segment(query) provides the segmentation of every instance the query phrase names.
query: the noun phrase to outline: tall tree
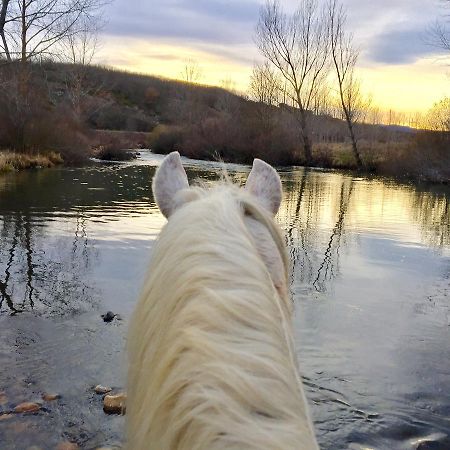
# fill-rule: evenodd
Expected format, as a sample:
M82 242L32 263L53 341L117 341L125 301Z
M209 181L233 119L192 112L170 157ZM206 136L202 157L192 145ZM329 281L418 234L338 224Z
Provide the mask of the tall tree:
M291 97L295 103L296 107L294 111L299 120L306 163L308 166L312 161L312 145L308 121L312 105L327 75L327 63L329 50L324 11L319 9L317 0L301 0L298 8L293 14L289 15L283 12L277 0L269 0L261 10L255 38L256 43L262 55L272 63L286 83Z
M328 4L328 21L331 55L337 81L339 97L344 117L346 121L352 145L352 149L354 157L359 168L363 167L363 163L360 156L354 129L354 124L359 110L358 105L361 101L361 96L360 85L355 76L355 68L358 57L358 52L353 44L353 35L345 31L346 19L346 14L342 4L337 0L330 0Z
M3 0L2 6L5 7L5 21L8 25L8 34L3 27L2 41L4 36L3 49L5 54L25 62L32 59L60 56L60 50L59 45L65 40L86 30L85 21L95 15L108 0L16 0L12 2Z

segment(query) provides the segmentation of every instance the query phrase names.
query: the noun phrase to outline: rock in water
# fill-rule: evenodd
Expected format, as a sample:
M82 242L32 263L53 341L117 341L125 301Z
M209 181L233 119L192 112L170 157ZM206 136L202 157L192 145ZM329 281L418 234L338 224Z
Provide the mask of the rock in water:
M106 314L102 314L101 317L102 317L104 322L111 322L114 318L117 315L112 312L113 311L108 311Z
M103 409L105 413L112 414L124 414L126 409L126 396L123 392L118 394L105 395L103 402Z
M31 412L36 412L40 410L41 406L39 403L31 402L24 402L19 404L14 408L14 412L18 413Z
M62 397L58 394L45 393L41 395L43 400L48 402L49 401L53 401L58 399Z
M113 388L105 386L98 384L100 385L95 386L94 391L98 394L105 394L113 390L111 389Z
M122 445L116 444L109 444L111 445L99 447L94 450L122 450Z
M65 442L60 442L56 448L56 450L78 450L79 448L79 446L75 443L70 442L68 441L63 441Z

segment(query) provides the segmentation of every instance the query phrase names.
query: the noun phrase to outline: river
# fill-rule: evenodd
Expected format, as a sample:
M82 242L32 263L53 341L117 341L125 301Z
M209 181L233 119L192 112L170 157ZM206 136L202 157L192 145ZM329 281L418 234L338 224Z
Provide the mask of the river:
M405 184L379 178L357 177L348 173L300 168L280 168L285 195L277 220L285 231L292 263L291 291L295 307L295 328L299 361L321 449L450 449L450 188L441 186ZM88 167L41 170L0 176L0 449L54 449L61 441L72 441L86 449L122 444L124 418L103 413L101 397L92 391L98 383L120 389L124 386L125 360L124 348L127 324L140 289L156 237L165 222L153 200L149 182L162 157L143 150L140 159L127 163L93 163ZM218 163L185 160L189 179L217 179L222 166ZM6 415L19 402L38 400L44 392L61 394L61 399L44 403L39 413ZM244 182L249 166L225 165L235 181ZM100 316L110 310L119 316L107 324Z

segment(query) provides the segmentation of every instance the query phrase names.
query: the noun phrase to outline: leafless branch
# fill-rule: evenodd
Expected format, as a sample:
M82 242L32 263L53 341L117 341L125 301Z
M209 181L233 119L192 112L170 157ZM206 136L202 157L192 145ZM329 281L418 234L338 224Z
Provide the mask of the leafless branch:
M202 71L197 61L191 59L185 60L184 66L180 74L181 79L189 83L196 83L200 80L202 75Z
M306 162L310 163L312 158L311 145L311 140L308 129L307 120L308 115L327 73L329 48L324 10L319 9L317 0L301 0L298 8L292 15L288 15L283 12L277 0L269 0L261 10L258 24L256 30L255 41L262 55L277 69L281 76L287 83L287 89L295 101L298 111Z
M343 114L347 124L352 145L353 153L358 166L360 169L363 165L358 149L357 142L354 130L354 125L361 110L362 96L360 88L360 84L356 79L354 72L359 53L353 43L353 35L345 31L346 21L346 14L342 4L337 0L329 0L328 5L328 16L329 36L332 62L335 70L335 75L337 80L338 92Z
M91 42L88 46L87 33L95 28L94 24L99 23L99 13L104 5L110 2L107 0L16 0L12 2L3 0L2 5L6 10L2 29L0 20L0 33L3 43L2 47L6 54L19 56L22 62L58 52L67 45L66 40L71 41L74 46L77 36L81 35L82 46L91 47ZM8 29L4 30L7 24ZM90 23L90 28L86 25ZM58 47L58 51L54 50Z

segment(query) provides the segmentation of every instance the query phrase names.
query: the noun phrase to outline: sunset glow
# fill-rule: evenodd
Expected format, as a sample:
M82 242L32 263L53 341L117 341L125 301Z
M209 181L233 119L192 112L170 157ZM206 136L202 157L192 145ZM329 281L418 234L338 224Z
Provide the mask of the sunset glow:
M110 7L110 20L102 35L102 46L96 57L97 62L125 70L151 74L174 79L180 78L186 60L190 59L197 62L201 70L200 84L220 85L226 80L230 80L237 91L245 93L248 88L250 75L254 62L262 60L253 41L254 30L263 0L226 1L154 1L151 7L135 0L116 0ZM365 93L373 98L373 104L383 110L393 110L407 113L424 112L440 99L450 95L450 82L447 62L437 49L427 44L427 32L433 22L443 14L438 0L423 2L416 0L381 1L376 9L371 2L347 0L344 4L348 12L348 25L360 50L358 71ZM280 3L288 10L293 10L298 3L293 0L288 0Z

